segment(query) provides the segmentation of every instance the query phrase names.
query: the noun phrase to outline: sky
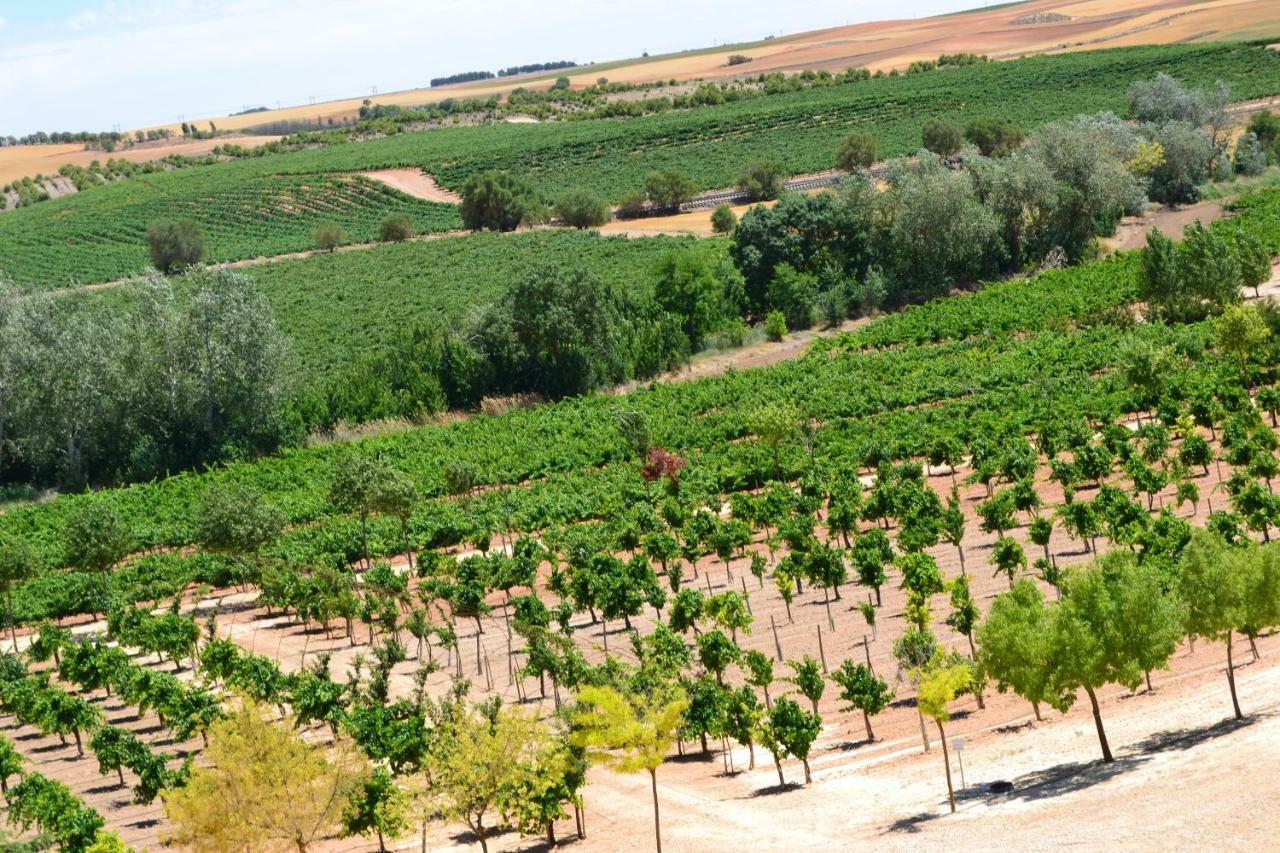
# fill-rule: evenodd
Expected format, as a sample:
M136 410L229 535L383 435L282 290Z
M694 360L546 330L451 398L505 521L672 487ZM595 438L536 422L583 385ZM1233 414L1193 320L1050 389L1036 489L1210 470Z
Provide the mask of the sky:
M292 105L424 86L434 76L552 60L601 61L705 47L870 20L919 17L987 5L981 0L387 0L0 0L0 135L21 135L35 131L128 129L190 118L223 116L252 106Z

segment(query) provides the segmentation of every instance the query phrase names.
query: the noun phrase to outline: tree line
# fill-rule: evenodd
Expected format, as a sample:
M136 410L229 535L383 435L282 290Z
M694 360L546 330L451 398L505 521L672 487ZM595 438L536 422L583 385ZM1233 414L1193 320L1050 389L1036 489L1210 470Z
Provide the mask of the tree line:
M287 404L292 394L288 344L278 330L268 303L249 277L224 269L195 271L182 280L153 277L108 300L93 294L24 294L11 287L0 288L0 476L5 481L80 487L88 483L152 478L171 471L271 450L300 436L300 424L290 421Z

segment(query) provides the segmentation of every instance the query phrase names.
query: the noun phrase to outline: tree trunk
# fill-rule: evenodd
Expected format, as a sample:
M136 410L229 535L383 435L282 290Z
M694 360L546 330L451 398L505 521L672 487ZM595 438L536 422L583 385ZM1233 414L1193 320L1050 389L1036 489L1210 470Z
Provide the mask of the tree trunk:
M1243 717L1238 700L1234 675L1234 668L1232 652L1232 632L1228 631L1226 639L1227 651L1227 674L1234 712L1235 719L1242 721Z
M955 813L956 807L949 762L949 755L945 732L942 722L939 720L935 720L939 733L944 755L944 764L948 793L949 804L951 813Z
M657 853L661 853L662 848L661 839L658 796L658 792L656 782L656 767L649 770L651 778L651 786L653 801L654 819L655 837Z
M967 575L964 552L962 545L958 544L956 545L959 557L962 576L968 577Z
M749 753L749 770L754 770L755 765L754 754L754 743L748 743Z
M122 768L118 765L117 770L119 782L119 786L123 788L125 785L125 781L123 775Z
M863 710L864 724L866 729L867 739L869 743L874 742L874 737L870 720L870 717L866 710Z
M812 783L810 768L807 758L802 758L802 764L804 769L805 785Z
M779 780L779 786L784 787L786 785L780 761L776 754L774 754L774 760Z
M548 845L554 847L556 844L556 839L554 826L554 822L548 820L546 827L546 839Z
M1098 702L1093 688L1086 686L1085 690L1090 700L1096 729L1103 755L1103 761L1109 763L1114 761L1105 732L1102 721Z
M924 750L926 753L930 751L931 747L922 713L917 703L917 710Z
M1032 701L1033 708L1034 714L1037 722L1043 722L1043 718L1041 712L1040 707L1038 702Z

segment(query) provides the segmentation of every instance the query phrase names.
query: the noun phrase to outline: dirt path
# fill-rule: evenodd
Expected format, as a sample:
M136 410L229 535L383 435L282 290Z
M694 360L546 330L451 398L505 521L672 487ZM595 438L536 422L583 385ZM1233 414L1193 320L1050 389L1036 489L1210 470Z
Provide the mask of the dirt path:
M1157 228L1174 240L1180 240L1184 229L1198 220L1207 226L1225 215L1224 200L1209 200L1186 206L1176 207L1154 204L1142 215L1123 219L1112 237L1102 239L1104 246L1112 250L1132 250L1142 248L1150 231Z

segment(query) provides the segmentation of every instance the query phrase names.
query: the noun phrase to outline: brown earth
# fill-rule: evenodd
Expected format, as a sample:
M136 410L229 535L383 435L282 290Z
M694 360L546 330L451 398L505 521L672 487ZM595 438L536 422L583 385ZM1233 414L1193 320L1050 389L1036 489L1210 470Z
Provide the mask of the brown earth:
M439 186L432 177L419 169L407 168L398 168L372 171L361 173L364 177L372 179L412 196L429 201L454 204L461 202L461 198L457 193Z
M72 164L87 167L95 160L104 163L110 159L123 159L135 162L155 161L174 154L190 157L199 157L209 154L215 146L234 144L250 149L276 140L278 136L254 136L229 136L206 140L183 141L171 140L160 143L148 143L110 153L99 150L86 150L83 144L33 145L0 147L0 184L38 174L56 175L61 165Z
M1175 240L1180 239L1186 227L1199 221L1206 226L1222 217L1225 213L1222 201L1215 200L1200 202L1192 205L1175 207L1153 204L1143 216L1125 218L1118 227L1115 235L1102 241L1105 248L1112 250L1134 250L1144 247L1147 234L1154 229L1158 229Z
M1190 42L1258 38L1280 32L1280 6L1272 0L1032 0L1027 3L917 19L886 20L777 37L758 42L644 58L626 59L573 69L498 80L381 94L376 99L382 104L418 105L451 97L474 97L505 93L518 86L531 88L548 87L564 72L576 88L590 85L602 75L616 82L640 83L670 80L723 79L776 71L791 72L807 69L842 70L852 65L885 70L906 67L911 61L936 58L940 53L979 52L1000 60L1024 55L1140 44ZM214 117L218 126L229 130L251 128L269 122L354 118L364 97L228 117ZM728 55L738 53L753 58L747 65L728 66ZM1038 14L1063 15L1065 20L1019 23Z

